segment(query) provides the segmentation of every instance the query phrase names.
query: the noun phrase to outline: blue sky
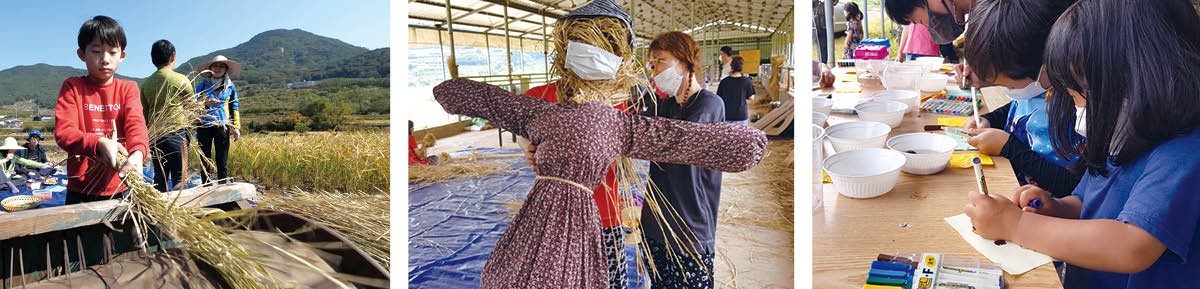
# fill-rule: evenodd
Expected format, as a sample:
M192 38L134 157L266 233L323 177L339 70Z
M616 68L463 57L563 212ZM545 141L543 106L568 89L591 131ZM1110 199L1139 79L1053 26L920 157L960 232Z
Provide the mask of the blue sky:
M123 26L128 42L126 59L117 70L119 74L135 77L146 77L155 70L149 55L151 44L158 39L167 39L177 47L177 63L181 64L191 58L237 45L264 31L275 29L300 29L370 49L390 46L388 30L389 18L388 2L384 0L356 1L292 1L272 0L228 1L220 0L198 1L160 1L136 0L132 1L19 1L5 4L4 16L0 18L0 38L6 44L0 54L0 70L22 65L41 63L70 66L83 69L84 65L75 55L77 33L81 24L95 15L105 15L116 19Z

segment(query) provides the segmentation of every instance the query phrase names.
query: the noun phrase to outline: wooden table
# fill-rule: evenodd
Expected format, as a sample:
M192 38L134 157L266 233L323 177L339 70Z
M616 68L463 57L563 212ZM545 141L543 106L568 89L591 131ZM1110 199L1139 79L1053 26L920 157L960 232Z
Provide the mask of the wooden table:
M902 172L899 181L893 190L882 196L869 199L853 199L840 195L832 184L824 184L823 206L815 211L813 217L813 288L861 288L865 282L870 265L877 255L905 252L920 253L939 253L957 256L970 256L986 261L985 257L970 246L943 218L960 214L967 203L967 193L976 189L973 170L947 167L943 172L928 176L918 176ZM1006 275L1007 288L1062 288L1052 264L1047 264L1020 275ZM992 193L999 193L1008 196L1018 185L1008 160L994 155L995 165L984 168L987 183ZM915 113L908 113L900 126L892 130L889 137L906 133L923 132L924 125L937 123L938 117L954 117L949 115L922 113L919 119ZM829 125L858 119L853 115L833 113L828 120ZM866 96L883 88L865 86L861 95ZM832 153L832 147L826 140L825 147L826 157ZM843 74L848 70L836 69L835 74Z

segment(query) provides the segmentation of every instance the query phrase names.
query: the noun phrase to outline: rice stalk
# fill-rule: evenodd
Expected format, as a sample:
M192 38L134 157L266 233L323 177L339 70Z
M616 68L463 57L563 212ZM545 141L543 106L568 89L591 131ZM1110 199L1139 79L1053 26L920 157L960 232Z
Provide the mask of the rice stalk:
M409 165L409 172L408 183L423 186L447 181L454 178L461 177L475 177L509 172L513 171L505 163L497 161L454 161L448 155L439 159L449 161L431 165Z
M389 210L390 194L370 194L362 192L333 193L329 192L309 192L295 188L282 194L268 196L259 207L273 208L298 214L323 224L343 235L386 268L390 268L390 214Z

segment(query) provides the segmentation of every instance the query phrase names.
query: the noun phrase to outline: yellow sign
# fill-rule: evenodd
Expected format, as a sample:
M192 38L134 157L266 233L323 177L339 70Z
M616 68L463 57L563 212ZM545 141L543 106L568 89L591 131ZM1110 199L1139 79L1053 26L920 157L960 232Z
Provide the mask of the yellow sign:
M739 51L739 55L743 58L744 63L742 71L745 74L759 74L760 50L743 50Z

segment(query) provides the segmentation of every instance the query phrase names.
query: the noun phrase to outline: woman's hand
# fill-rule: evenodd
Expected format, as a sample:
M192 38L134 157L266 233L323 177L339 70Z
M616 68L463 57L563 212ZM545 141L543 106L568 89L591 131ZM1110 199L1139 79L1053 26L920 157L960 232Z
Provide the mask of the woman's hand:
M973 191L968 194L969 204L964 208L964 212L969 216L976 233L985 238L993 240L1010 240L1016 231L1023 213L1021 209L1013 205L1012 201L1002 195L992 194L986 195Z
M980 153L991 155L999 155L1009 138L1010 134L1002 130L991 128L983 128L968 131L974 136L967 139L969 144L979 149Z

